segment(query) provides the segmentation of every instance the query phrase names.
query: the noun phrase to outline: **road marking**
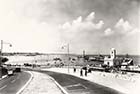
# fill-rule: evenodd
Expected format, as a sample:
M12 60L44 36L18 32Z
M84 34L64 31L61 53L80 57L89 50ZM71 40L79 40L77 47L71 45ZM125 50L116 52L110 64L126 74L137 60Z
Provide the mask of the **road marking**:
M80 84L76 84L65 86L66 87L71 87L76 86L80 86L82 84L78 83Z
M69 85L64 87L69 90L77 91L77 90L83 90L83 89L87 89L87 87L80 83L77 84ZM76 87L81 87L81 88L76 88ZM73 88L73 89L69 89L69 88ZM74 89L75 88L75 89Z
M4 86L0 88L0 90L1 90L7 87L7 85L4 85Z
M16 80L17 79L13 80L12 79L11 83L14 83Z
M61 90L63 94L70 94L57 82L54 78L50 77L55 83L57 87Z
M77 86L81 86L85 88L86 89L88 88L82 84L78 83L79 84L76 84L65 86L66 88L69 87Z
M84 85L82 83L81 86L82 86L86 89L88 88Z

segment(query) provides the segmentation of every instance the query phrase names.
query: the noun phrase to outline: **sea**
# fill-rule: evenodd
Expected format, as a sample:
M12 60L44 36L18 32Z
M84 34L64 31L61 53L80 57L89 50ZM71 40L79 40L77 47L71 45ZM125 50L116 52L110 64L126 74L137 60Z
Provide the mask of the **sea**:
M57 57L63 59L61 60L66 59L67 59L67 55L50 55L52 56L44 55L39 55L35 56L10 56L6 57L10 60L6 63L10 62L8 63L17 63L15 64L24 63L30 63L28 62L33 63L35 62L44 64L47 63L48 60L52 60ZM140 55L129 55L128 58L132 58L133 60L134 65L140 65ZM124 58L122 57L126 57L126 55L117 55L117 57ZM76 55L72 55L70 56L77 57L77 55ZM93 57L98 55L91 55L89 56L93 56Z

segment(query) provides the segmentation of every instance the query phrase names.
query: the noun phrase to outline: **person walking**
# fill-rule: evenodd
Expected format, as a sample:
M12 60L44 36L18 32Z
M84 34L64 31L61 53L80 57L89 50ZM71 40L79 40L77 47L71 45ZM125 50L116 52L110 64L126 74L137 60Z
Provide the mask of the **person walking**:
M74 74L76 72L76 68L74 66Z
M81 68L80 72L80 76L83 76L83 70Z
M87 70L85 70L85 76L87 76Z

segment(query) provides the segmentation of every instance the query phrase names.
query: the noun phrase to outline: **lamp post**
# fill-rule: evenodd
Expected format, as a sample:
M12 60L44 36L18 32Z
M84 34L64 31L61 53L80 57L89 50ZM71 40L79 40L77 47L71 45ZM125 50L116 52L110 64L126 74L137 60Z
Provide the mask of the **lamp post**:
M4 42L2 39L1 41L1 48L0 55L2 56L3 44L8 44L11 48L12 46L12 44L7 42Z
M69 62L70 64L69 59L69 43L66 45L62 46L62 48L63 50L66 46L67 48L67 53L68 65L68 74L69 72Z
M0 49L0 57L2 57L2 51L3 51L3 44L8 44L9 46L12 47L12 44L11 43L4 42L3 40L1 40L1 49ZM2 63L1 60L0 60L0 67ZM2 58L0 58L0 59L2 59Z
M11 48L12 46L12 44L5 42L2 40L1 41L0 54L0 79L2 76L2 69L1 71L2 67L2 56L3 44L8 44Z

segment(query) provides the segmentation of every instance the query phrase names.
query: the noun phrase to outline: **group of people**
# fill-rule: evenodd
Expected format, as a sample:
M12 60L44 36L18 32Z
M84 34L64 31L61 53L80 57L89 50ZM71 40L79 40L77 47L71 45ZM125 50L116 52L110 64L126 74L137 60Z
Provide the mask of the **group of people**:
M83 70L81 67L80 72L80 76L83 76L83 71L85 71L84 74L85 72L85 76L87 76L87 72L88 74L87 70Z
M92 71L89 69L86 68L88 67L82 67L80 70L80 76L85 76L83 75L87 76L87 73L90 73ZM74 66L74 72L76 72L76 68Z

